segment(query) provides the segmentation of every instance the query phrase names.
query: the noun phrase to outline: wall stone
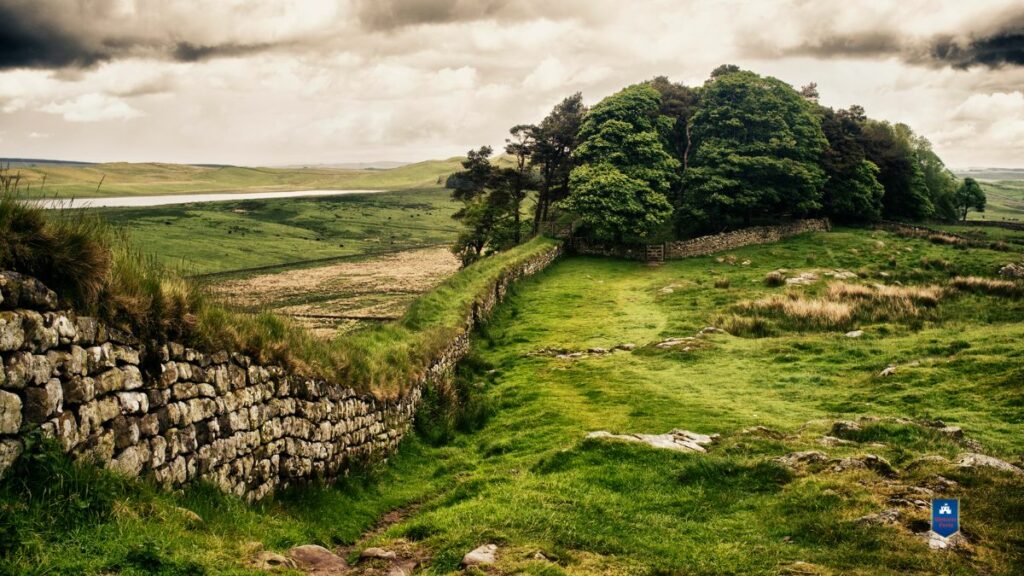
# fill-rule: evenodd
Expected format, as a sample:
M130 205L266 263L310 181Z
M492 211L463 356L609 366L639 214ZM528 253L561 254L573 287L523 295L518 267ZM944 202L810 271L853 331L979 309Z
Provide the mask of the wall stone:
M453 377L455 365L469 350L469 333L502 300L513 282L542 270L558 257L562 248L553 247L502 274L477 299L459 334L446 346L418 381L410 383L402 396L387 401L356 391L352 385L295 376L279 366L258 364L246 356L225 351L209 354L172 342L148 349L92 318L57 309L57 296L36 280L9 271L0 273L0 475L22 453L23 435L37 429L58 440L66 452L79 459L91 460L125 475L150 477L168 487L199 479L210 481L225 491L254 501L291 482L341 476L356 462L387 457L410 429L424 385Z
M823 232L831 229L828 219L806 219L773 226L752 227L739 230L685 240L664 243L664 259L677 259L706 255L747 246L776 242L784 238L810 232ZM620 245L614 246L591 243L579 238L573 238L570 242L571 251L578 254L609 256L641 261L647 258L646 245Z

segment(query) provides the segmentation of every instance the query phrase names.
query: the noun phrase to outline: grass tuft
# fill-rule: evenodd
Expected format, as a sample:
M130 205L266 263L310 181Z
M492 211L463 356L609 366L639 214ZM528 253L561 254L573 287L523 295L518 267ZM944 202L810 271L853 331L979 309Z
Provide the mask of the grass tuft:
M1007 280L987 278L974 276L957 276L950 281L950 285L959 290L964 291L1011 298L1019 298L1024 296L1024 283Z

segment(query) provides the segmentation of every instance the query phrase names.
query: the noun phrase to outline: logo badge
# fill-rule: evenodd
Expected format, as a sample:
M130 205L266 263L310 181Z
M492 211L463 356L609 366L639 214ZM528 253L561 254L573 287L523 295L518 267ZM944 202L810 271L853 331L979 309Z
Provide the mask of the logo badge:
M948 538L959 532L960 528L959 523L959 499L932 499L932 508L931 527L933 532L942 537Z

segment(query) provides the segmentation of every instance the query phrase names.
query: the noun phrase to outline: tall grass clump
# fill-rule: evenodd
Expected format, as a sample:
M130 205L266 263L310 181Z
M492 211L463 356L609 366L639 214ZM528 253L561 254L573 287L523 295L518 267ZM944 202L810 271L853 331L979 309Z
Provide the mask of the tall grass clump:
M99 218L79 211L58 210L52 216L36 205L20 199L20 176L6 168L0 168L0 269L14 270L36 277L76 305L90 306L95 304L102 290L112 262L111 252L108 247L111 239L109 227Z
M950 280L950 285L957 290L1011 298L1021 298L1024 294L1024 282L1018 282L1007 280L970 276L965 277L961 276L957 276Z
M807 299L793 293L784 296L776 295L751 302L742 303L738 306L740 310L785 319L787 323L799 329L818 330L827 330L840 329L849 326L854 314L854 306L846 303L823 299Z

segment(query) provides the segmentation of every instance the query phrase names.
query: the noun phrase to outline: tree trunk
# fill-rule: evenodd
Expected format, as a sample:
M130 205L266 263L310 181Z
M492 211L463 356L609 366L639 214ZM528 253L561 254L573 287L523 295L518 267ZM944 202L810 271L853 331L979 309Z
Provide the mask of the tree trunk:
M684 174L688 167L688 159L691 147L691 123L687 120L686 129L686 146L683 157L683 168Z

